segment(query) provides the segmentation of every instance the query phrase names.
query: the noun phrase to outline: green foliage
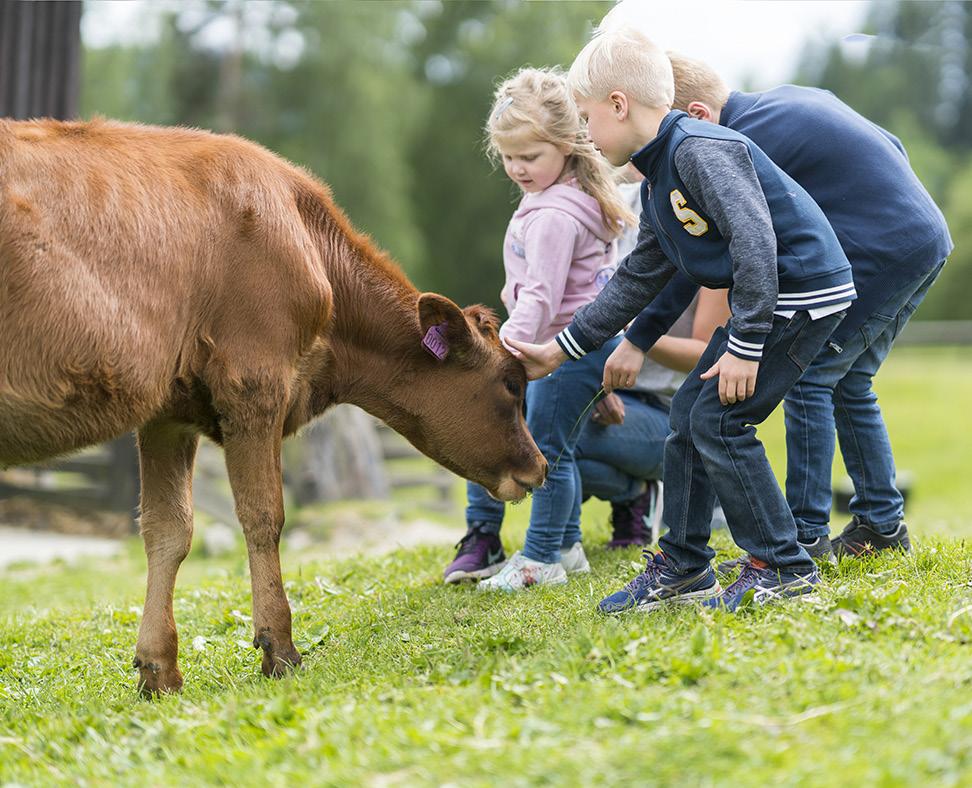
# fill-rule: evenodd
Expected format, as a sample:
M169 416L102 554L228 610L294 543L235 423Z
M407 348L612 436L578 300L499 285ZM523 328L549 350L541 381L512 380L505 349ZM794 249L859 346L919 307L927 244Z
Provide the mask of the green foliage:
M928 317L945 317L972 320L972 308L968 296L972 282L972 155L965 157L964 166L957 167L950 180L945 204L950 229L956 250L943 270L938 282L929 292L921 311Z
M873 2L866 27L875 36L866 50L853 53L838 46L806 50L796 80L827 88L867 117L898 135L906 146L912 165L947 217L956 247L948 266L917 315L919 319L972 319L972 306L960 294L972 287L972 246L967 242L970 187L967 171L972 150L972 5L952 2Z

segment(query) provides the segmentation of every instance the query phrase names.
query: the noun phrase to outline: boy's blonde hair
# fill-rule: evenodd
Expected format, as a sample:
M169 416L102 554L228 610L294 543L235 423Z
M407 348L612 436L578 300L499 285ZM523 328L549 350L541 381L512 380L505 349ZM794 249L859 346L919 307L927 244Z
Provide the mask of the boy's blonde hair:
M687 111L688 104L694 101L706 103L717 116L728 101L730 92L729 88L716 71L704 62L687 57L670 50L667 54L671 63L674 77L674 94L673 109Z
M501 159L502 140L522 135L526 131L540 141L552 144L567 156L566 164L582 188L598 202L606 229L615 235L619 235L624 226L636 224L636 218L620 196L610 166L587 139L577 108L571 99L563 71L556 68L524 68L497 86L486 125L488 155L495 161Z
M674 82L671 64L667 55L649 39L635 28L624 27L597 33L576 57L568 73L568 85L573 94L596 101L604 100L612 91L619 90L635 101L647 107L671 107L674 96Z

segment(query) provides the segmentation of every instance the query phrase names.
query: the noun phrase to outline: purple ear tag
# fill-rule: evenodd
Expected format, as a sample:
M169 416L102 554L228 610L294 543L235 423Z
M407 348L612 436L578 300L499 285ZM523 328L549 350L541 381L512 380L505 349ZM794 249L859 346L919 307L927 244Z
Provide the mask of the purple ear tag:
M444 360L448 354L449 350L448 341L445 332L449 323L441 323L430 327L423 338L422 343L423 347L440 360Z

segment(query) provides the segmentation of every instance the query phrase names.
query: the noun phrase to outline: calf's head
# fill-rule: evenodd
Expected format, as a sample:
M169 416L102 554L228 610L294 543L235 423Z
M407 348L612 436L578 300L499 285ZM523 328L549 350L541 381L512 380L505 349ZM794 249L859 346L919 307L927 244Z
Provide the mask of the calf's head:
M422 349L418 357L419 373L409 382L415 389L410 394L410 417L399 428L419 449L449 469L485 487L496 499L517 500L546 480L547 464L526 427L523 410L527 379L522 365L502 346L497 335L498 320L492 311L478 305L462 310L444 296L426 292L417 301Z

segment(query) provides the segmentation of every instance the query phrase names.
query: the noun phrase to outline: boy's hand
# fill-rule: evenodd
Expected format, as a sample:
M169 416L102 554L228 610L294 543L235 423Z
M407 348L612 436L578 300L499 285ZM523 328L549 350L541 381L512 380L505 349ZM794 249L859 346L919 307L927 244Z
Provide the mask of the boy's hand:
M568 358L554 340L542 345L523 342L509 338L504 341L513 355L523 363L529 380L535 380L543 377L554 371Z
M623 401L618 395L612 393L597 402L593 413L591 417L595 423L602 426L613 425L621 425L624 421L625 411Z
M719 376L719 395L721 403L725 405L743 401L754 394L759 365L758 361L745 360L726 351L712 367L700 376L704 381Z
M626 339L622 339L622 341L609 357L605 364L603 375L603 385L605 392L609 394L616 388L629 388L634 385L645 359L645 353Z

